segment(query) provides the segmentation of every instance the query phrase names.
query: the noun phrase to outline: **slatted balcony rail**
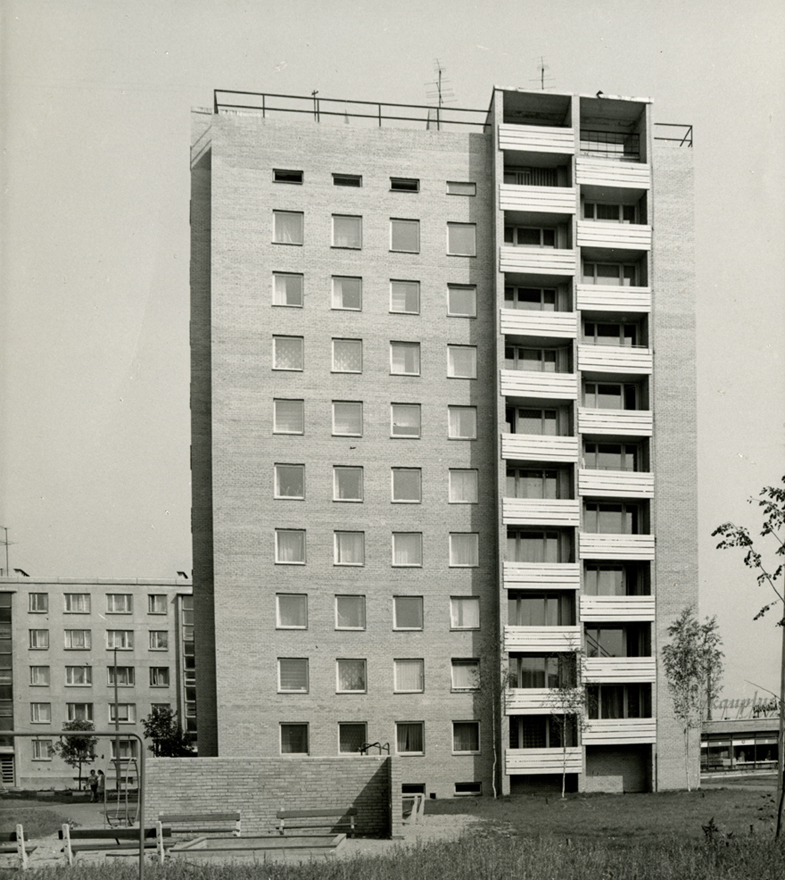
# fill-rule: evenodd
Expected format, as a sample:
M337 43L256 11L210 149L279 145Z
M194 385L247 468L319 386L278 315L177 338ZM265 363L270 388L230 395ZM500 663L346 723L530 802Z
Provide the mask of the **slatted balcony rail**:
M499 205L502 211L529 211L543 213L572 214L576 213L576 191L575 187L540 186L509 184L499 184Z
M500 313L500 330L502 334L510 335L567 338L576 338L578 331L578 316L576 312L562 312L532 311L519 309L501 308Z
M537 590L550 589L580 589L580 565L576 563L539 563L503 562L503 585L505 589L533 589Z
M615 187L645 189L651 189L651 165L644 163L624 163L611 159L596 158L579 156L576 159L576 183L581 186L590 185L605 187Z
M614 470L588 469L581 468L578 472L578 491L580 496L626 498L651 498L654 494L654 474L647 472L619 471Z
M502 504L502 517L504 525L537 525L548 526L577 527L580 523L580 502L576 499L533 499L511 498L504 497Z
M651 349L619 346L603 345L585 343L578 346L578 370L599 373L627 373L637 375L647 375L652 373L653 367L653 358Z
M560 153L568 155L575 153L575 133L573 128L510 124L505 123L498 126L498 149L503 150L510 150L532 152Z
M588 247L643 250L651 250L652 236L651 226L640 224L629 224L588 220L577 222L577 241L578 247Z
M501 450L502 458L510 460L558 462L577 462L579 453L578 437L572 436L567 437L529 434L502 433L501 438Z
M613 623L621 623L645 621L653 621L655 617L655 596L599 596L581 595L580 600L580 619L582 623L604 622Z
M647 683L654 682L656 677L656 661L654 657L601 657L599 658L587 658L585 662L585 681L593 683L609 683L613 684L630 683Z
M505 751L505 774L510 775L543 774L561 774L565 768L565 751L560 748L548 748L544 749L509 749ZM566 773L581 773L583 769L583 747L567 747L566 752Z
M501 245L500 250L499 272L510 272L573 276L577 270L577 250L569 248L554 248L527 246Z
M552 702L552 690L548 688L507 688L504 695L504 710L506 715L545 714L550 713Z
M578 429L581 434L621 435L638 436L651 436L653 431L653 419L652 412L648 410L616 410L579 407L578 412Z
M524 627L508 625L504 627L503 642L503 651L508 652L521 651L543 653L556 653L572 651L580 647L582 632L579 626Z
M572 373L543 372L522 370L511 370L501 369L500 374L500 387L502 396L574 400L578 398L578 374Z
M656 720L652 718L628 718L626 719L592 719L587 722L589 726L582 732L582 740L584 745L600 745L648 743L656 742Z
M651 289L647 287L635 287L585 284L577 284L577 308L582 311L624 312L649 313L652 307L652 298Z
M655 555L655 540L652 534L603 534L587 532L579 532L579 555L581 559L632 560L642 561L653 560Z

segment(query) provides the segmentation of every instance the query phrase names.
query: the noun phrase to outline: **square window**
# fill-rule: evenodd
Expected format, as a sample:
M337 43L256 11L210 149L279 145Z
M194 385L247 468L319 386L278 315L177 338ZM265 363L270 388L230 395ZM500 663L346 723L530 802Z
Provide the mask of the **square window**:
M30 703L31 716L30 714L31 723L51 723L51 703L37 703Z
M68 629L64 631L64 646L66 650L90 650L92 646L91 634L91 630L87 629Z
M465 439L469 440L476 439L477 435L477 412L476 407L470 406L448 406L448 437L451 439Z
M275 529L275 563L280 564L305 564L306 558L306 530Z
M420 314L420 281L415 281L391 280L390 285L390 313Z
M304 434L304 400L274 399L273 432L283 434Z
M396 725L396 749L397 753L402 755L417 754L424 754L424 722L398 722Z
M476 183L470 182L447 181L447 194L451 195L472 196L476 196Z
M391 191L407 192L411 192L415 193L419 192L420 184L420 179L395 177L390 177L390 187Z
M337 215L332 215L332 247L359 249L362 247L362 216Z
M405 342L391 341L390 346L391 374L400 375L409 375L420 376L420 342Z
M361 566L365 564L364 551L364 532L358 531L334 531L334 564L342 566Z
M424 660L420 658L415 659L398 659L394 660L394 692L399 693L420 693L424 691Z
M273 305L277 306L302 307L304 302L304 276L301 274L289 273L273 273Z
M306 629L308 625L308 598L306 594L276 594L276 627L280 629Z
M477 293L476 286L470 285L448 285L448 305L447 312L449 316L470 317L476 317L477 313Z
M132 594L107 594L107 613L122 614L129 614L133 612L133 599Z
M366 626L365 605L365 596L359 595L335 595L336 629L364 630Z
M478 754L480 750L479 727L479 722L475 721L467 721L465 722L453 722L453 753L463 753Z
M51 761L53 753L53 740L42 740L36 739L32 741L32 760L36 761Z
M398 567L398 566L409 567L422 565L422 534L417 532L397 532L392 534L392 565Z
M363 467L333 466L333 501L363 502Z
M279 678L278 691L282 693L308 693L309 687L309 671L307 658L278 658L278 672Z
M274 221L273 228L273 242L278 243L292 245L302 245L304 240L304 216L302 212L274 211L273 216Z
M393 628L396 630L423 630L423 596L393 596L393 609L394 613Z
M47 650L49 647L49 633L48 629L31 629L29 632L29 650Z
M286 336L273 336L273 352L272 369L277 370L303 371L304 366L304 337Z
M50 686L50 666L30 666L30 686Z
M333 174L333 185L337 186L356 187L362 187L362 175L340 174Z
M332 339L332 372L340 372L361 373L363 368L363 343L361 339Z
M149 667L150 687L169 687L170 683L170 672L169 667Z
M472 223L460 223L452 222L447 224L447 230L448 234L447 243L447 254L453 255L476 256L476 225Z
M168 651L168 631L164 630L165 631L150 631L149 636L149 649L151 650Z
M273 169L273 178L274 182L295 184L303 184L303 172L299 170Z
M167 614L168 609L167 604L167 597L163 594L148 594L148 614L154 614L163 615Z
M336 664L336 692L341 693L365 693L367 689L366 659L337 659Z
M448 358L447 375L451 378L458 378L473 379L477 377L477 351L476 346L448 345Z
M48 593L29 593L29 613L47 613L49 609Z
M66 666L65 670L66 672L65 684L68 686L92 686L92 668L89 666Z
M135 684L135 668L132 666L108 666L107 669L108 686L115 687L115 681L118 687L133 687Z
M363 430L363 402L349 401L333 401L332 407L333 413L333 436L362 436Z
M308 754L308 723L283 723L280 725L281 747L281 754Z
M478 503L478 471L474 469L450 469L448 474L449 488L449 503Z
M470 659L452 659L451 664L451 686L452 690L478 690L480 687L480 661L474 657Z
M93 721L93 703L67 703L67 721ZM111 703L110 714L114 708L114 704Z
M304 500L305 465L300 464L274 464L274 497L280 499L291 499Z
M421 469L417 468L392 468L392 501L400 503L417 503L421 502Z
M367 743L367 726L365 722L355 723L339 723L339 753L360 753L361 748Z
M421 434L421 408L420 404L394 404L391 404L391 436L398 438L419 438Z
M78 613L89 614L91 610L91 598L89 593L66 593L64 596L64 609L65 613Z
M119 757L120 761L126 761L138 758L137 741L135 740L120 739L119 742L113 738L110 741L110 754L111 760L118 760L117 749L119 744ZM163 706L169 709L169 704L157 704ZM156 704L151 704L153 709L156 707Z
M110 650L116 649L121 650L132 650L134 646L134 632L131 630L107 630L106 636L107 638L107 649Z
M477 567L479 564L479 535L476 533L451 533L449 536L449 563L450 567Z
M450 598L450 625L452 630L474 630L480 628L480 602L479 597L470 596L464 597L457 597L455 596Z
M120 703L116 704L110 701L108 708L109 708L109 723L136 723L136 705L131 703Z
M406 219L391 219L390 224L390 250L398 252L415 253L420 253L420 224L419 220Z
M362 278L357 277L337 276L333 276L332 281L332 309L339 310L356 310L358 311L362 309Z

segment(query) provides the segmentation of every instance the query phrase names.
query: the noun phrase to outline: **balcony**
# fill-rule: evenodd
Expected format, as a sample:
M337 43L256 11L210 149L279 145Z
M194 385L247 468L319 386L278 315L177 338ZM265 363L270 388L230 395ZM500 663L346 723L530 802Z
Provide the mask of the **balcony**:
M580 502L576 499L548 499L504 498L502 504L503 525L531 525L577 527L580 523Z
M508 688L505 692L503 699L503 707L506 715L519 715L532 714L541 715L551 712L551 688Z
M577 649L581 645L582 633L580 626L504 626L503 652L510 652L523 651L541 653L562 653Z
M651 290L647 287L632 287L613 285L607 285L577 284L577 309L583 311L634 312L639 313L646 313L651 312L652 304Z
M627 718L625 719L593 719L586 722L589 726L582 732L583 745L643 744L656 742L656 719L650 718Z
M520 309L504 308L500 310L500 333L510 335L550 337L573 339L577 337L578 323L576 312L533 311Z
M606 534L582 532L579 535L579 551L581 559L623 560L645 561L654 559L655 551L655 543L654 536L650 534Z
M581 496L625 498L652 498L654 494L654 474L646 472L582 469L578 470L578 491Z
M499 191L499 206L502 211L527 211L545 213L568 214L574 214L576 210L576 189L572 187L546 186L507 184L500 184Z
M573 436L556 436L546 435L502 433L501 438L501 454L503 459L530 461L561 462L573 463L577 461L579 453L578 438Z
M575 154L575 132L571 128L509 124L500 124L498 130L499 149L532 152L540 152L570 154Z
M542 749L505 749L505 775L541 774L546 773L561 774L565 769L565 751L561 748L546 748ZM581 773L583 769L583 750L581 746L566 748L566 773Z
M576 400L578 395L578 374L571 373L544 372L525 370L509 370L501 369L500 374L501 396L533 398L558 399Z
M577 241L578 247L586 247L643 250L651 250L652 232L650 225L587 220L578 222L577 229Z
M503 588L508 589L529 589L542 590L547 588L580 589L580 567L578 563L537 563L503 562Z
M591 344L579 344L578 349L578 369L582 371L589 371L597 373L624 373L640 375L652 374L653 364L652 353L650 349L642 347L631 347Z
M635 436L651 436L653 431L653 419L652 412L648 410L615 410L578 407L578 429L581 434L620 435Z
M620 162L613 159L594 158L579 156L576 160L576 184L581 185L593 185L603 187L617 187L647 189L651 189L651 168L649 164L633 162L629 163Z
M552 275L574 275L577 270L577 250L568 248L561 248L506 245L501 245L500 250L500 259L499 272L530 273Z
M613 684L634 683L651 683L655 681L656 675L656 661L654 657L602 657L600 658L587 658L585 662L585 681L593 683L609 683Z
M580 600L580 618L582 623L598 622L607 623L628 623L646 621L653 621L655 617L655 601L654 596L597 596L581 595Z

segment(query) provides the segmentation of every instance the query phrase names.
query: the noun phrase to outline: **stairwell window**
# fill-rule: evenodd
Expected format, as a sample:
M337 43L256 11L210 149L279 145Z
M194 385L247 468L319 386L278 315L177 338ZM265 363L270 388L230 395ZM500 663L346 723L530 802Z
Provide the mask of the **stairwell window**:
M273 243L292 245L302 245L304 240L304 216L303 212L296 212L273 210Z

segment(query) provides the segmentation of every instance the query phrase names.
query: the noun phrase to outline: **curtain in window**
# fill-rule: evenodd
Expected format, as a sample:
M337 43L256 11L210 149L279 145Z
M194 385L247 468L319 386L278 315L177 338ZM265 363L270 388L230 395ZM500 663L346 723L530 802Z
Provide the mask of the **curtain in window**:
M472 407L449 407L449 436L454 438L475 439L477 432L476 408Z
M546 723L544 719L538 718L521 718L518 727L518 748L546 748Z
M335 532L335 563L341 565L362 565L364 562L364 532Z
M400 753L413 752L423 752L423 728L422 723L399 723L397 726L397 750Z
M393 564L402 566L413 565L420 565L422 561L422 536L418 533L397 533L393 535Z
M349 691L362 692L366 690L366 665L365 660L357 659L344 659L338 661L338 691Z
M456 470L449 471L449 493L451 502L455 502L476 503L478 499L478 475L476 470Z
M340 742L339 751L342 753L357 753L366 741L366 726L363 724L339 724L339 730Z
M279 659L280 687L282 691L298 691L303 692L307 691L307 660L303 659Z
M335 403L333 407L334 433L340 435L360 435L362 432L362 416L363 412L361 403Z
M303 300L303 276L292 274L276 274L274 277L274 284L273 301L275 305L296 306L302 306Z
M392 470L393 480L393 500L398 501L420 501L421 497L421 473L419 469L401 469L397 468Z
M450 565L459 566L475 567L479 564L478 535L474 533L462 534L454 533L450 535Z
M305 533L302 531L276 531L277 553L277 561L282 562L304 562L305 554Z
M303 370L303 339L299 337L274 337L273 341L274 345L274 364L277 369Z
M604 719L620 719L625 717L624 710L624 690L623 686L602 685L600 689L601 697L601 717Z
M284 243L301 244L303 241L303 215L300 213L286 212L275 212L274 216L275 220L275 241L279 243Z
M395 691L420 692L424 690L424 665L421 659L395 660Z
M479 725L475 722L456 722L453 726L453 750L457 752L463 752L470 751L474 752L479 751Z
M393 406L392 413L392 432L394 436L419 436L420 430L420 409L419 405L406 405L398 404Z
M279 400L275 400L274 419L275 423L274 428L275 431L285 433L295 433L302 434L304 430L304 408L303 401L299 400Z
M460 598L455 597L451 601L452 620L451 623L454 628L479 628L479 623L480 607L478 599L474 597Z
M341 372L362 372L362 340L333 340L333 370Z
M362 297L362 279L354 277L349 277L337 276L333 278L333 288L332 307L338 309L343 309L360 310Z
M336 605L337 625L341 628L361 628L365 626L364 613L364 601L363 597L346 596L342 597L336 597Z
M307 624L307 596L293 595L288 596L280 595L278 598L278 610L279 626L296 627L304 628Z
M362 498L362 468L335 468L335 500L358 500Z
M463 689L467 690L479 688L479 663L475 660L454 660L452 663L452 687L455 689Z
M419 374L420 370L420 347L419 343L404 343L396 342L391 344L391 372L397 374Z
M476 378L476 348L472 346L448 346L448 374L451 377L470 378Z
M476 252L476 234L474 224L464 224L448 223L448 252L451 254L474 256Z
M419 282L411 281L391 281L391 299L390 310L394 312L419 313L419 301L420 287Z
M335 247L361 248L361 218L348 216L333 216L333 243Z

